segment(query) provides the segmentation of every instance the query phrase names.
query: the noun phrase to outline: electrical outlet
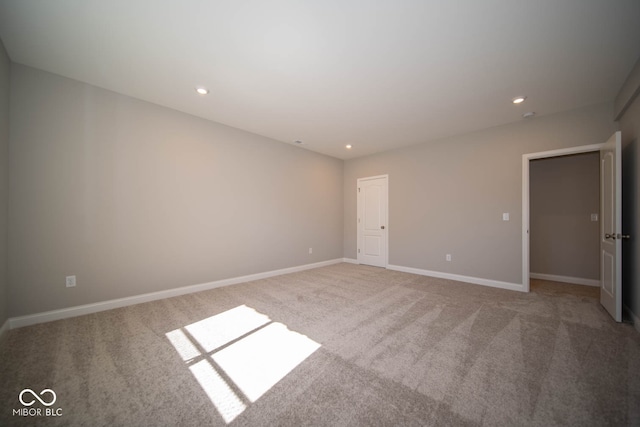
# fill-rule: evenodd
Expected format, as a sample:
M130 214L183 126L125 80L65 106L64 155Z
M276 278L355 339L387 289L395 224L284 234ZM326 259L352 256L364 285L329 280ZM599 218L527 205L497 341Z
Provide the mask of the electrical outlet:
M312 254L313 253L313 249L311 248L309 248L309 254Z
M67 276L66 279L66 287L75 287L76 285L76 277L75 275L73 276Z
M451 260L452 262L452 258L451 254L446 254L446 261L450 262Z
M509 221L510 218L509 213L503 213L503 221Z

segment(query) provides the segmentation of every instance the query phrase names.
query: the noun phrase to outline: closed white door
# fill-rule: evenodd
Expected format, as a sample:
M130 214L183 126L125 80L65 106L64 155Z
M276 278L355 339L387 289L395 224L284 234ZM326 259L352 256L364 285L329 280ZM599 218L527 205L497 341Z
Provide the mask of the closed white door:
M601 238L600 242L601 256L601 272L600 299L601 303L614 319L618 322L622 321L621 290L621 261L622 239L621 224L621 134L618 130L607 142L601 150Z
M357 206L358 216L357 221L358 239L357 259L358 263L381 267L387 267L388 242L388 175L375 177L358 179L357 186Z

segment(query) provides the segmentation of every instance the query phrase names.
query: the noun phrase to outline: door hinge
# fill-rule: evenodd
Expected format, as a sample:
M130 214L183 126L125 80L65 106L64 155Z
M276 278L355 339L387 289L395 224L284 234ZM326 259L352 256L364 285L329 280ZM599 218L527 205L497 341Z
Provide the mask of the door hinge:
M360 192L360 188L358 188L358 192Z
M358 253L360 253L360 249L358 249Z

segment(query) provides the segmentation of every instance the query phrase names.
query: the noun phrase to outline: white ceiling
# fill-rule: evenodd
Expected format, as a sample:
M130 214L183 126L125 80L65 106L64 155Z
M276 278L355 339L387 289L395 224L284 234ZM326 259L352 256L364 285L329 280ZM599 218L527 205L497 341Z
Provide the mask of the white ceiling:
M387 0L231 0L0 0L0 34L11 60L285 142L304 141L303 148L346 159L521 120L523 112L535 111L538 116L612 100L640 54L640 0ZM520 106L511 105L511 98L524 93L529 98ZM196 95L193 87L203 85L211 91L206 97ZM355 147L346 151L345 143Z

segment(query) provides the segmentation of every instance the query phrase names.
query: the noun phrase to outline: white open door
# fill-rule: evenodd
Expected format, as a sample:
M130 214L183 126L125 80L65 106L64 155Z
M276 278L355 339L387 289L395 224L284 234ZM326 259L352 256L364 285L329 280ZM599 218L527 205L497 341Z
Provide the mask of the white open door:
M622 318L621 254L623 237L621 227L622 208L621 199L621 134L618 130L604 145L601 150L601 174L600 178L601 186L601 241L600 245L601 253L600 261L601 267L600 302L617 322L621 322Z
M358 244L357 259L360 264L364 264L381 267L387 267L388 241L388 229L387 225L388 217L388 176L375 177L358 179L357 208L358 212L357 235Z

